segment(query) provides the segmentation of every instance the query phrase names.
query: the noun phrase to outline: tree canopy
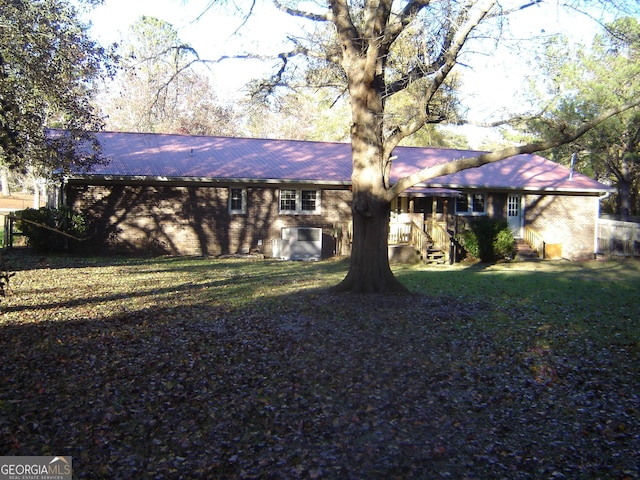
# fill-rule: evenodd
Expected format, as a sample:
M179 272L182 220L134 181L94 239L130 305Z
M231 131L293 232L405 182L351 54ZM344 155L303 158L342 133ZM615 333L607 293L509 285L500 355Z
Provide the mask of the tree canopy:
M97 145L91 150L77 148L81 139L85 146L92 140L90 132L99 130L104 122L92 104L97 79L108 71L113 59L110 52L88 37L88 26L81 22L78 8L90 8L97 0L80 0L73 3L67 0L0 0L0 161L9 168L21 170L28 166L35 168L45 167L49 171L86 167L100 160ZM67 135L47 136L47 128L58 128L67 130ZM57 155L51 155L52 148Z
M177 30L169 23L153 17L143 16L130 26L127 36L120 45L121 63L115 83L104 97L102 107L107 115L107 127L114 130L209 135L233 135L236 131L235 114L231 108L222 106L218 103L209 78L195 70L195 66L203 66L194 48L180 40Z
M606 25L605 31L595 37L590 47L571 48L564 38L553 38L548 46L542 67L546 87L540 94L543 113L525 124L529 133L543 137L558 129L578 125L585 117L590 116L602 105L622 104L640 96L640 87L636 80L640 75L640 24L636 18L625 17ZM623 218L640 214L638 194L640 178L640 112L629 111L607 120L572 143L555 149L550 155L568 159L574 154L575 166L584 172L618 188L616 211ZM558 98L557 102L547 108L548 98Z

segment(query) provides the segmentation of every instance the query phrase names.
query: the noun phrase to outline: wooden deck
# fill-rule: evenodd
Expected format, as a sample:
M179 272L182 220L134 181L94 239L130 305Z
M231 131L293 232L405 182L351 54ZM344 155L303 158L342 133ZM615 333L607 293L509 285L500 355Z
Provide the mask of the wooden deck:
M429 234L424 231L419 225L414 222L399 222L390 224L390 228L388 241L389 245L389 255L391 260L406 263L413 263L414 259L420 260L428 264L445 264L448 260L448 252L439 247ZM413 250L413 254L408 254L409 249Z

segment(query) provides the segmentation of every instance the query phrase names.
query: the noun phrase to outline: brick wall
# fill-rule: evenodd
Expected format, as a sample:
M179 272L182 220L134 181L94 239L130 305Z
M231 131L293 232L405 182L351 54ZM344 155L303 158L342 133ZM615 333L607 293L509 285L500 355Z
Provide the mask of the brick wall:
M180 255L214 255L244 253L259 251L270 256L272 239L279 238L283 227L305 226L323 228L324 256L330 256L334 252L333 231L334 225L339 225L343 232L347 232L351 217L350 206L351 192L347 190L322 190L321 215L281 215L278 211L278 188L247 187L247 208L245 214L230 214L228 208L228 187L190 186L129 186L119 185L99 186L69 185L67 189L68 203L76 209L87 213L96 219L97 237L103 239L111 250L120 251L162 253Z
M526 195L525 200L525 225L529 226L542 235L545 243L560 245L563 258L574 260L591 259L594 255L595 218L598 201L597 197L553 195Z
M487 193L487 214L493 218L505 220L507 219L507 199L508 195L503 193Z

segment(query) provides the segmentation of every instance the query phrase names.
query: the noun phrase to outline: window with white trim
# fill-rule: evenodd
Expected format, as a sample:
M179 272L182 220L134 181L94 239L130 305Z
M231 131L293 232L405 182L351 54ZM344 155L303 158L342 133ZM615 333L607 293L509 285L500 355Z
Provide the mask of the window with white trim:
M469 194L462 194L456 197L456 214L461 215L486 215L486 195L483 193L471 193Z
M229 188L229 214L246 214L247 194L247 190L244 188Z
M321 194L320 190L308 190L280 189L279 210L279 214L320 214L320 202Z

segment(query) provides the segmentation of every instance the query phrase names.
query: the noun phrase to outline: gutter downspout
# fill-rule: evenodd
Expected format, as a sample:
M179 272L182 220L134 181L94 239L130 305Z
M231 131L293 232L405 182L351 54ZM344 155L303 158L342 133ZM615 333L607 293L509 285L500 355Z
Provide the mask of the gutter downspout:
M596 220L595 224L594 237L594 258L598 257L597 256L598 250L598 235L599 225L600 213L601 201L609 197L612 192L605 192L602 196L598 196L598 200L596 206L595 218Z

